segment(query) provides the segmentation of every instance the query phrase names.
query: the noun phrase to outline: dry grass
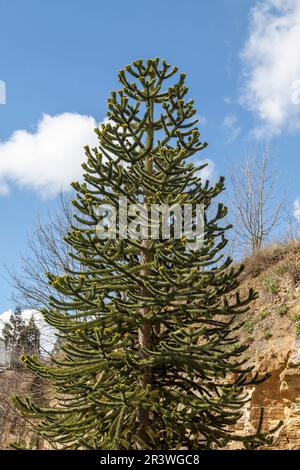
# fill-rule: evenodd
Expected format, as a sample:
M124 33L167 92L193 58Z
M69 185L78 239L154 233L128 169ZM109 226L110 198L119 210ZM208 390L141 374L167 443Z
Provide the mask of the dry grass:
M258 253L243 260L245 268L241 275L240 292L247 292L251 286L260 295L253 303L250 310L243 316L244 325L240 332L240 341L248 343L250 348L247 352L253 360L260 354L264 355L266 351L279 350L286 344L291 344L300 332L300 240L287 243L277 243L266 247Z
M24 441L28 446L32 445L38 448L43 448L44 443L43 439L35 434L32 429L32 425L29 420L23 418L12 404L11 396L15 394L23 396L29 395L38 403L45 403L45 385L41 379L26 371L8 370L0 374L0 450L9 449L11 443L20 440Z
M300 240L299 240L288 243L275 243L263 248L256 253L243 259L242 263L244 266L244 270L241 275L240 281L242 282L246 280L255 278L273 266L277 265L280 261L284 261L286 267L286 271L289 271L291 278L298 282L300 279Z

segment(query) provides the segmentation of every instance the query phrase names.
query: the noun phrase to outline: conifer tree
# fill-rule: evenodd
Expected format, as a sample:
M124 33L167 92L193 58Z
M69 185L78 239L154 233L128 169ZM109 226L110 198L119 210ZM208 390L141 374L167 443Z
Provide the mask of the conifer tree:
M84 183L73 182L78 197L73 201L76 221L65 239L81 269L69 270L61 278L47 273L50 282L60 295L50 299L51 309L43 311L44 319L57 329L63 340L63 358L55 359L49 364L27 356L22 358L28 369L47 379L55 392L56 404L48 407L39 406L28 397L14 397L14 403L24 415L34 420L36 432L65 449L205 449L222 447L232 440L242 441L246 447L254 447L270 439L261 429L261 420L256 433L246 436L234 435L233 426L241 416L243 406L247 400L247 386L262 379L252 375L242 355L247 348L238 343L239 316L249 310L249 305L256 295L252 290L243 298L238 295L239 271L231 265L232 261L222 257L227 227L221 224L227 210L220 202L214 213L211 207L214 200L224 189L223 177L214 185L200 179L203 166L195 164L197 153L208 145L200 142L193 100L185 100L187 92L184 72L176 79L177 69L156 58L145 61L137 60L120 71L118 76L122 89L112 92L108 102L107 120L95 131L100 139L98 148L85 147ZM186 237L166 239L99 237L96 228L99 222L99 207L107 205L119 208L119 196L127 196L129 203L160 204L172 205L179 202L204 205L205 232L204 242L200 249L188 250Z
M9 351L10 359L10 367L15 368L20 367L21 363L20 361L20 357L23 353L21 342L21 337L22 331L25 326L25 323L22 317L22 312L20 307L18 306L10 317L9 321L5 322L2 332L2 336L4 340L6 350Z
M40 356L40 331L34 319L33 314L29 320L28 324L25 324L20 336L20 341L23 350L23 354Z
M8 322L5 322L2 333L2 336L4 340L6 349L10 354L10 367L15 368L20 368L22 364L21 363L20 357L25 354L31 354L39 355L40 351L40 333L32 315L27 325L22 317L22 311L20 307L16 307Z

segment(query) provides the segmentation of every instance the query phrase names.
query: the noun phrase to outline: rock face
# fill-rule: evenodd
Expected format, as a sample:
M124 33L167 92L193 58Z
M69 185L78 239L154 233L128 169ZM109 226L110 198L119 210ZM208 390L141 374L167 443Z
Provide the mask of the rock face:
M283 339L281 343L282 349L266 351L258 357L255 361L257 365L256 369L261 373L271 372L271 377L262 383L257 385L250 390L251 401L246 405L244 414L237 427L238 432L244 434L254 432L260 417L262 407L264 412L263 430L269 430L277 426L280 420L284 424L275 432L272 446L265 447L265 449L283 450L293 450L300 449L300 338L289 343L289 339L285 340ZM238 448L234 444L231 448Z
M245 407L244 414L237 426L237 432L247 434L255 432L262 407L264 411L263 430L269 430L275 428L281 420L283 425L273 435L273 445L264 448L272 449L300 450L300 241L289 246L272 246L260 254L261 262L260 267L257 258L250 259L250 267L253 272L242 280L241 289L247 291L249 287L253 287L259 294L258 299L254 302L250 311L246 313L243 319L244 323L241 333L241 343L248 344L249 348L246 352L248 364L254 366L254 372L271 374L269 379L253 387L249 391L250 400ZM230 448L239 448L234 443Z

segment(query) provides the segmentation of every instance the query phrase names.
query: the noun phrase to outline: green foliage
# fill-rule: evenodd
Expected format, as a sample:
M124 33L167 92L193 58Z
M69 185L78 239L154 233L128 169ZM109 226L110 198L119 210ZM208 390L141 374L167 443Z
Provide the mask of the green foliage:
M261 321L268 317L269 316L271 312L268 310L263 310L263 311L259 313L258 318L259 321Z
M255 326L254 323L253 319L247 319L244 323L244 328L246 331L246 332L250 334L253 333L254 327Z
M289 314L289 317L292 322L297 323L299 321L300 323L300 313L293 312Z
M254 340L253 336L249 334L249 335L246 336L246 340L247 344L252 343Z
M186 161L207 146L200 142L193 101L185 99L188 90L183 73L175 80L177 69L158 59L138 60L119 72L122 90L112 92L108 102L107 121L96 130L99 140L98 149L86 148L86 161L83 165L85 183L73 182L73 188L77 191L75 221L65 240L72 247L71 254L81 266L80 270L68 270L63 278L47 273L49 281L63 297L50 298L52 309L43 311L44 319L58 330L62 339L63 359L57 359L50 365L33 358L22 358L29 370L47 379L55 391L56 403L44 408L25 397L14 397L14 403L23 415L36 421L35 431L63 449L207 449L225 446L231 440L242 441L248 449L270 441L269 435L263 432L261 419L257 431L247 436L236 435L233 426L240 418L247 399L246 386L264 379L256 377L249 379L251 370L242 355L246 348L238 343L237 324L234 320L249 310L249 304L258 296L251 290L244 296L234 295L238 290L240 273L222 253L226 243L225 233L228 228L223 220L227 210L221 203L214 209L213 201L224 189L223 177L213 186L202 180L198 172L205 166ZM100 204L109 204L118 209L118 195L127 195L131 203L143 202L148 205L153 202L170 205L183 200L188 204L205 204L205 234L203 246L195 251L187 250L186 239L124 240L99 238L95 230L98 222L97 209Z
M277 294L279 289L279 285L277 279L271 276L269 276L264 279L263 279L262 283L265 290L270 294Z
M20 307L17 307L11 316L9 321L5 323L2 332L2 336L6 347L10 352L10 367L15 368L19 368L21 365L21 356L26 354L31 355L39 355L40 351L40 333L32 315L27 325L22 317Z
M287 305L286 304L282 304L282 305L278 307L277 312L279 316L284 316L288 313L289 309Z
M296 336L299 337L300 335L300 320L297 324L296 322L295 328Z

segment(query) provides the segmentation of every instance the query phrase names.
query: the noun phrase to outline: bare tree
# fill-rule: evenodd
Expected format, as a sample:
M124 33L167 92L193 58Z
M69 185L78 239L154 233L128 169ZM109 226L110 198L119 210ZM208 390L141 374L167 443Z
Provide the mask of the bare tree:
M27 254L21 258L21 268L17 271L7 267L7 279L14 290L11 300L17 305L22 305L23 308L39 308L48 306L48 302L49 296L55 292L56 298L58 294L51 286L45 274L46 272L50 272L56 275L63 275L66 268L74 268L76 263L74 259L68 255L70 248L64 239L72 222L72 209L69 197L61 195L59 208L54 212L49 214L46 223L39 217L37 222L32 232L27 236Z
M285 205L285 199L283 194L276 201L276 187L278 179L278 173L274 164L271 160L269 146L264 145L261 157L258 157L256 151L249 155L230 172L231 192L229 199L229 208L234 219L233 225L239 242L246 248L251 248L252 253L257 252L261 248L264 241L270 237L276 227L280 224L282 211Z
M298 212L297 201L294 201L294 203L289 203L284 209L284 219L286 223L287 227L287 232L285 242L291 244L299 245L300 233L300 218Z

